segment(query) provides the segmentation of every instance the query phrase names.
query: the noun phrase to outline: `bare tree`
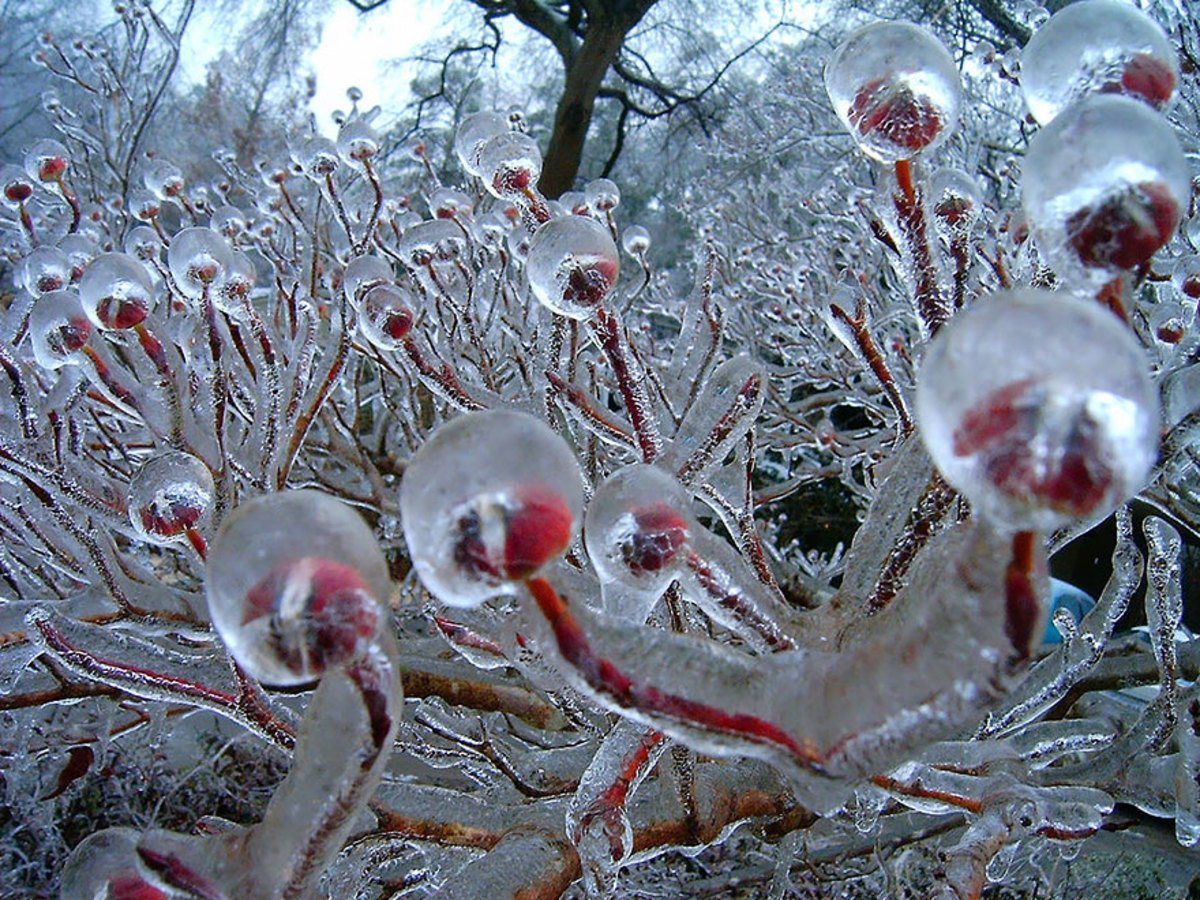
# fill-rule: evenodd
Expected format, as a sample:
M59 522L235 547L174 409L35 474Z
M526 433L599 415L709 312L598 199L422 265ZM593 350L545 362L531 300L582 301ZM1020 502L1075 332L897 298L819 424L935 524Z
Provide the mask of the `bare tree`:
M514 20L551 43L562 67L563 83L556 104L553 127L538 187L552 198L571 188L579 171L597 100L612 100L619 108L612 145L600 175L609 174L624 148L626 134L633 121L661 119L686 108L703 129L712 114L707 102L731 67L762 44L776 29L770 27L736 51L716 54L702 51L701 74L661 73L645 52L638 49L640 35L662 40L664 29L695 38L705 31L694 24L706 11L691 8L687 21L650 23L648 14L661 0L466 0L481 13L482 36L475 42L461 41L440 56L443 75L438 87L420 99L420 109L443 96L446 69L462 55L489 54L494 58L503 41L502 21ZM382 6L389 0L348 0L364 13Z

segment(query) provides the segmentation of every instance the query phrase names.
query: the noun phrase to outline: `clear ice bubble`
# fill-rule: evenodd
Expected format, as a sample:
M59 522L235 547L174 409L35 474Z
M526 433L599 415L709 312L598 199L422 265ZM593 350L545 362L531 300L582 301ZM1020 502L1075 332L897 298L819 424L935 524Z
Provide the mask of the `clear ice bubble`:
M437 262L452 259L463 254L466 249L466 236L462 228L449 219L434 219L419 222L406 229L401 238L398 249L402 259L416 269L423 269Z
M241 318L245 310L245 302L249 298L257 280L257 273L253 261L246 253L234 250L230 254L230 263L224 277L213 294L212 299L215 307L222 312L236 318Z
M210 218L210 228L227 239L232 240L247 229L247 221L244 213L235 206L225 205L214 210Z
M80 279L79 292L83 309L94 324L104 330L121 330L131 328L143 322L153 307L154 289L148 272L136 259L124 253L103 253L90 263Z
M506 199L523 196L533 189L541 172L542 156L536 141L527 135L519 132L505 132L490 139L477 150L477 167L485 188L497 198Z
M620 189L612 180L605 178L598 178L586 183L584 194L589 205L602 212L609 212L620 204Z
M360 310L359 327L366 340L383 350L388 351L397 349L411 330L414 319L410 294L393 284L378 284L367 290L363 296Z
M72 282L77 282L88 265L98 253L98 244L89 236L79 233L65 235L58 243L58 249L67 255L71 268L70 273Z
M651 237L647 229L639 225L633 225L626 228L622 234L622 245L625 252L636 258L644 256L648 251L651 245Z
M1136 99L1159 111L1168 107L1179 78L1179 69L1174 48L1160 25L1131 4L1118 0L1080 0L1062 8L1034 33L1022 52L1020 82L1029 110L1038 122L1045 125L1071 105L1088 94L1120 94Z
M1006 527L1047 531L1079 517L1099 518L1140 490L1156 458L1160 405L1142 348L1128 328L1098 303L1032 288L994 294L955 319L931 344L919 374L916 406L921 435L942 475L968 498L975 510Z
M99 898L118 900L160 900L168 895L142 877L138 863L138 846L142 834L133 828L115 827L93 833L79 843L68 856L61 875L61 897L88 900Z
M34 183L24 171L11 164L0 168L0 200L7 206L14 209L27 202L34 192Z
M550 220L538 228L531 240L526 261L526 270L531 289L538 300L552 311L574 319L587 319L601 305L617 281L619 264L617 248L607 228L594 219L577 216L565 216Z
M311 490L293 490L262 496L241 504L223 523L210 549L207 562L206 593L212 621L234 658L255 678L273 685L297 685L312 682L329 668L357 659L368 649L387 620L381 603L390 595L388 567L370 528L352 508L333 497Z
M1075 288L1095 288L1119 272L1140 266L1170 239L1190 201L1191 184L1187 161L1170 124L1145 105L1121 96L1092 96L1071 107L1035 135L1029 146L1022 177L1023 206L1041 253L1060 278Z
M961 104L961 87L957 67L947 49L928 31L909 23L879 22L856 30L835 50L825 69L825 86L835 111L864 153L889 165L940 145L957 127Z
M681 569L689 538L697 532L698 526L692 514L690 498L676 479L664 470L645 464L634 464L616 471L597 488L589 504L584 525L585 544L590 558L602 583L615 582L656 597L662 593Z
M152 193L161 201L178 196L182 192L184 185L184 179L181 171L173 164L165 160L155 160L147 168L143 174L143 183L146 189Z
M459 217L469 217L473 211L474 204L470 196L459 190L448 187L440 187L433 192L429 199L430 212L433 218L444 219Z
M979 218L982 210L982 196L977 181L961 169L943 168L936 171L930 179L929 201L937 221L953 232L969 229Z
M349 165L360 167L379 153L380 141L376 130L363 120L357 119L341 126L337 140L337 150L342 159Z
M376 285L393 282L393 276L391 264L382 258L370 254L353 258L346 267L343 274L343 290L349 303L356 309L360 307L365 292Z
M28 328L35 361L45 370L56 370L65 365L78 363L82 354L80 352L90 336L93 328L92 323L83 311L79 298L74 292L61 290L45 294L36 300L30 314Z
M131 215L139 221L148 222L158 216L161 210L161 202L157 195L147 190L135 190L130 192L127 207Z
M139 536L147 542L160 545L172 544L204 529L210 521L215 491L213 477L207 466L197 457L181 451L168 451L154 456L143 464L130 481L128 501L129 517Z
M1179 259L1174 268L1172 279L1177 289L1183 296L1193 300L1200 300L1200 255L1193 254Z
M333 174L339 166L340 160L337 146L328 138L317 136L306 140L293 156L303 172L309 179L319 183L324 183L325 178Z
M232 251L227 242L211 228L201 227L192 227L180 231L172 240L168 248L167 259L171 275L181 292L194 299L199 298L208 290L221 283L232 265Z
M125 253L143 261L148 261L160 259L165 249L161 239L151 226L136 226L127 233L123 246Z
M510 130L508 116L498 113L484 111L466 117L458 127L454 142L454 150L462 166L467 173L474 176L481 176L479 164L479 152L483 145L493 138Z
M42 246L34 249L24 258L20 271L21 283L25 290L36 297L46 293L60 290L69 284L71 280L72 265L67 255L56 247Z
M42 139L34 142L24 156L24 169L30 179L40 182L50 182L58 180L65 172L70 162L70 157L67 148L59 142L51 139Z
M583 482L574 453L543 421L522 412L498 410L465 414L440 427L415 454L404 473L400 501L403 529L414 567L424 585L444 604L471 608L496 595L515 592L520 581L530 577L565 551L576 534L582 513Z

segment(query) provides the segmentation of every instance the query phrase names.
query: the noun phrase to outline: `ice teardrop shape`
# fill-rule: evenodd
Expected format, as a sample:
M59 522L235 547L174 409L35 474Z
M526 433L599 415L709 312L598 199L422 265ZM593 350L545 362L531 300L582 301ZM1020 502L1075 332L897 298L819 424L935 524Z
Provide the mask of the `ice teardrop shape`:
M517 582L534 574L567 549L577 532L582 513L582 478L573 452L543 421L516 411L498 410L465 414L440 427L412 458L405 472L400 500L404 534L418 577L439 600L451 606L475 607L493 595L515 592Z
M1159 418L1158 399L1142 349L1128 328L1098 304L1048 292L1024 288L988 297L960 316L932 342L918 376L917 411L921 435L942 475L969 499L976 511L1006 527L1048 531L1078 517L1094 518L1108 513L1142 486L1155 459Z
M80 297L84 311L96 326L105 330L119 330L131 328L143 322L153 306L154 290L149 274L144 267L131 256L121 253L104 253L93 260L84 272L79 285Z
M349 506L330 496L311 490L293 490L262 496L241 504L222 524L208 555L206 593L212 621L234 657L253 676L270 685L300 685L316 680L326 669L346 662L367 651L385 620L381 602L389 596L390 582L387 565L370 528Z
M1121 271L1140 266L1171 238L1190 200L1190 175L1184 154L1169 123L1144 105L1124 97L1094 96L1070 108L1034 136L1027 153L1022 178L1023 205L1040 250L1062 280L1075 287L1093 289Z
M961 86L957 68L947 49L928 31L909 23L879 22L854 31L834 52L825 68L825 85L830 101L844 125L867 155L889 165L940 145L957 127L961 104Z
M581 320L589 318L603 302L616 282L619 271L619 262L617 248L611 234L602 224L591 218L572 215L549 220L537 230L529 246L526 269L531 289L538 300L552 311L571 318Z
M1130 96L1161 112L1168 106L1180 76L1174 47L1158 23L1129 3L1118 0L1082 0L1062 8L1031 37L1021 55L1021 85L1030 113L1044 126L1082 97L1094 93Z
M220 283L233 264L232 251L227 242L211 228L193 227L182 230L174 237L168 249L168 264L175 283L184 294L193 298L200 298L207 290Z

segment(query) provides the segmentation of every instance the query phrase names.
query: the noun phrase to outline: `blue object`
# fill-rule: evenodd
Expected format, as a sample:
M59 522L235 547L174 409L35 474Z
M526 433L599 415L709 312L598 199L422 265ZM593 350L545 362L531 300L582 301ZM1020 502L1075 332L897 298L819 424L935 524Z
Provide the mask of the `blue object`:
M1053 622L1053 615L1058 609L1063 608L1069 611L1077 624L1095 606L1096 600L1084 591L1062 580L1051 578L1051 597L1050 618L1047 622L1042 644L1061 644L1063 639Z

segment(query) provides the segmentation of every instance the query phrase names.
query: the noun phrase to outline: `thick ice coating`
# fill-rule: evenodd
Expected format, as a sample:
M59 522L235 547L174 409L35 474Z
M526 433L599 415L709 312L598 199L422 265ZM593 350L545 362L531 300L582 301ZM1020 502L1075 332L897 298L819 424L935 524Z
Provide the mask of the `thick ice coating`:
M602 583L615 582L657 597L680 571L687 541L699 529L690 510L690 498L675 478L668 473L651 465L635 464L616 471L598 487L588 507L584 533L588 554Z
M503 114L487 111L482 111L466 117L459 126L455 136L454 149L463 167L468 174L476 176L483 175L479 166L479 152L483 145L493 138L509 131L508 118Z
M1116 96L1091 96L1063 113L1033 137L1025 161L1022 179L1023 204L1039 248L1061 279L1073 287L1093 288L1122 271L1140 266L1171 238L1190 200L1190 177L1186 160L1171 126L1160 116L1138 101Z
M83 273L79 287L81 303L86 314L98 328L118 330L131 328L143 322L153 306L154 290L150 277L145 268L132 257L122 253L104 253L95 258Z
M143 465L130 481L128 504L130 520L143 540L157 544L171 544L183 539L189 531L201 530L210 519L215 490L211 473L205 464L195 456L181 451L170 451L154 456Z
M587 217L571 215L552 219L539 228L531 241L526 262L526 269L531 289L538 300L551 310L567 317L582 320L590 317L603 302L616 282L619 270L618 249L608 229L595 220Z
M353 660L365 652L386 620L379 602L388 596L390 583L386 562L369 527L349 506L329 496L309 489L268 494L242 504L223 522L208 555L206 590L211 619L236 660L261 682L279 685L300 685L317 679L326 669Z
M479 174L486 189L496 197L503 199L524 195L532 189L541 173L542 157L537 142L527 135L519 132L504 132L488 140L478 149L477 158Z
M1121 0L1082 0L1062 8L1034 33L1021 54L1021 86L1030 112L1043 126L1087 94L1117 94L1132 97L1159 111L1168 107L1178 81L1180 71L1173 46L1158 23L1129 3Z
M917 395L918 428L940 472L968 498L975 510L1000 524L1016 529L1050 530L1075 518L1104 516L1142 486L1155 459L1159 419L1158 400L1143 351L1131 332L1098 303L1026 288L983 299L934 338L920 371Z
M55 291L39 297L34 305L29 318L29 330L34 358L44 370L57 370L66 364L79 364L82 350L92 332L92 323L84 313L78 297L71 291Z
M930 33L910 23L884 22L867 25L851 34L834 52L825 68L825 86L832 104L842 122L865 154L889 165L940 145L957 127L961 103L961 86L957 68L947 49Z
M232 251L227 242L212 229L203 227L186 228L173 238L167 253L168 263L173 279L180 290L189 297L198 298L207 290L219 284L233 265Z
M396 350L410 331L414 320L410 294L393 284L381 283L368 289L363 296L360 310L359 327L366 340L383 350Z
M582 515L582 479L571 449L544 422L522 412L500 410L465 414L440 427L411 459L404 476L400 500L404 535L420 581L441 601L452 606L475 606L492 596L515 591L518 582L531 576L566 550L576 533Z

